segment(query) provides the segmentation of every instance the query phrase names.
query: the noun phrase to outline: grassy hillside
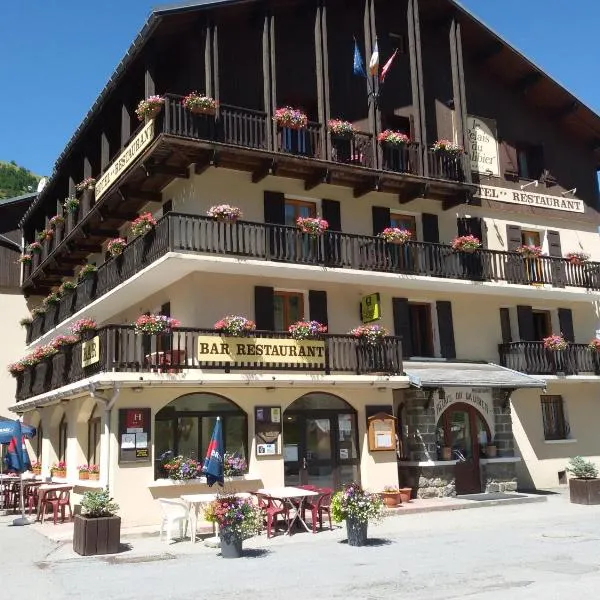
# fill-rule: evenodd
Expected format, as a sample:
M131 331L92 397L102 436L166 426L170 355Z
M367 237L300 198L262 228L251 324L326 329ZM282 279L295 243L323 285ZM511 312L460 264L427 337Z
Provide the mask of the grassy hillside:
M19 166L13 161L7 163L0 161L0 199L10 197L16 196L30 192L35 192L40 177L32 173L28 170Z

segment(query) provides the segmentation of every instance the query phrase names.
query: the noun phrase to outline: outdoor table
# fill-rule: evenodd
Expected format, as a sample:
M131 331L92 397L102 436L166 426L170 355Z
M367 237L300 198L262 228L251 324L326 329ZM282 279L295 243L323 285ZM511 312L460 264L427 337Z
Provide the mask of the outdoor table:
M199 494L192 494L182 495L181 498L190 505L190 516L191 538L193 543L196 543L197 526L199 511L201 506L212 502L217 499L217 494L212 493L203 493ZM214 523L213 525L213 533L216 533Z
M280 487L278 488L263 488L258 490L257 493L281 501L289 508L293 518L288 519L288 528L286 533L290 535L293 527L296 522L300 522L309 533L310 529L302 517L304 507L307 497L319 496L320 492L293 487Z
M43 502L48 494L59 492L65 490L72 491L74 485L66 484L43 484L39 486L38 501L37 513L36 520L41 520L41 514Z

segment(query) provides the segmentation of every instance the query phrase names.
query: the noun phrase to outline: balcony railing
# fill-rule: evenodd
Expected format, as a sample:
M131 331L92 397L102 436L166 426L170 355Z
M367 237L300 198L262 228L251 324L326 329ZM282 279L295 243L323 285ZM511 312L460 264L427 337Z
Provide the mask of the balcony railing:
M566 349L557 351L544 348L543 342L515 342L513 343L499 345L499 351L501 365L517 371L533 375L554 375L558 374L573 375L584 373L592 373L600 376L600 355L585 344L570 344Z
M202 216L169 213L160 219L155 229L129 243L121 256L110 259L98 268L97 276L79 284L75 291L62 298L57 310L36 317L28 329L27 342L30 343L82 308L133 276L169 251L220 255L325 267L394 273L408 275L476 281L502 281L515 284L567 286L600 290L600 263L573 264L566 259L551 257L524 259L520 254L483 249L472 254L456 252L448 245L419 242L409 242L404 245L388 244L383 238L327 231L323 236L314 238L301 232L295 227L242 221L226 223Z
M231 338L243 349L232 349L231 360L224 360L222 354L210 360L210 354L200 352L201 342L214 344L221 350L224 339L214 329L178 328L170 333L161 335L137 335L133 326L108 325L97 332L97 338L62 347L57 354L28 369L17 378L17 400L21 400L53 390L102 372L159 372L178 373L184 370L263 371L317 372L326 374L337 373L397 375L402 373L402 353L401 338L388 336L378 345L369 345L350 335L323 335L319 340L300 343L313 345L306 358L301 361L284 355L279 361L271 354L266 362L257 351L247 351L248 344L254 348L261 347L267 357L267 349L293 343L287 333L258 331L250 337ZM88 344L87 361L82 361L83 346ZM91 344L94 352L88 352Z

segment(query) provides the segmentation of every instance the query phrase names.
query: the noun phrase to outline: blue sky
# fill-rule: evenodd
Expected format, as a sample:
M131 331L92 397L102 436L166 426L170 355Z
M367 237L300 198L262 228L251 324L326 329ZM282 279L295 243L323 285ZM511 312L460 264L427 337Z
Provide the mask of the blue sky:
M0 160L13 160L39 174L47 174L145 21L156 0L3 0L0 22L0 80L2 84L0 96ZM554 77L594 110L600 111L600 86L598 79L597 25L600 21L600 1L576 0L570 3L560 0L462 0L462 4L513 45Z

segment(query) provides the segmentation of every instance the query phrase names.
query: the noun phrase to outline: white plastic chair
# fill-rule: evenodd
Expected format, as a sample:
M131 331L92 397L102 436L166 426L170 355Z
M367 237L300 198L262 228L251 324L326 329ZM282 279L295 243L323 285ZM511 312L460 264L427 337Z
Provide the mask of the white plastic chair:
M163 534L166 525L167 543L172 539L172 526L179 523L179 536L181 540L187 534L188 524L190 516L189 507L186 502L180 499L170 499L160 498L159 501L163 515L160 530L159 540L162 541Z

